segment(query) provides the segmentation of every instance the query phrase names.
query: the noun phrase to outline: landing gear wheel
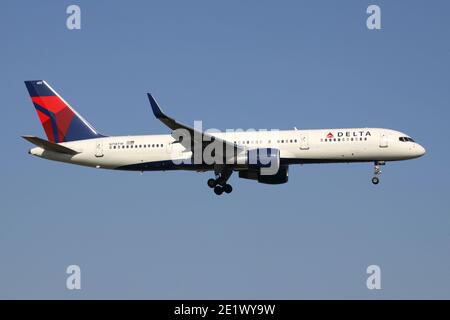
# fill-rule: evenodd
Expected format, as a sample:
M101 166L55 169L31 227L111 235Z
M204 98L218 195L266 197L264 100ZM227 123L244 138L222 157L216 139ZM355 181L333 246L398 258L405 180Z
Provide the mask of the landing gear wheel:
M377 177L373 177L372 179L372 183L375 185L377 185L379 182L379 178Z
M224 191L224 189L220 186L215 186L214 189L214 193L217 195L221 195Z
M207 184L210 188L212 188L216 187L217 183L217 181L216 180L211 178L212 179L208 179Z
M231 185L229 184L225 184L223 187L223 191L228 194L232 192L233 189Z

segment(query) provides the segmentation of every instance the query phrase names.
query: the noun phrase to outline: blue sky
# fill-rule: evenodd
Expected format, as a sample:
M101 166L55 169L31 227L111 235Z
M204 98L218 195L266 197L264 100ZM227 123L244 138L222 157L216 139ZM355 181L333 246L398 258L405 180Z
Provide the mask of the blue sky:
M0 171L0 298L145 298L208 299L245 298L301 299L306 298L450 298L450 219L448 131L450 88L448 1L354 1L2 1L0 15L3 124L0 128L3 144ZM202 120L205 128L269 128L386 127L406 132L427 148L427 155L417 160L386 164L379 186L371 185L372 164L308 165L291 167L289 184L272 187L232 177L234 193L217 198L205 184L211 173L172 172L136 173L97 170L45 161L28 155L29 143L20 138L21 133L45 136L22 81L33 79L45 79L102 133L111 135L169 133L167 128L153 118L145 93L152 92L166 111L184 123ZM68 291L65 286L67 265L78 264L82 271L82 291ZM366 27L366 7L377 3L382 9L382 31L369 31ZM82 12L82 30L70 31L66 28L66 6L78 3ZM382 269L382 291L366 289L366 268L373 263Z

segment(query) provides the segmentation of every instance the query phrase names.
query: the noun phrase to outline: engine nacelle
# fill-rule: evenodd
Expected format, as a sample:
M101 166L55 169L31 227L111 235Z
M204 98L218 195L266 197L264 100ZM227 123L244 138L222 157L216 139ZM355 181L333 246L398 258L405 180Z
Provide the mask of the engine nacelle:
M254 170L259 169L263 175L272 175L276 174L280 166L280 153L279 149L273 148L260 148L258 149L244 150L234 155L234 157L229 157L226 164L232 165L236 165L242 169Z
M280 153L279 149L273 148L261 148L257 149L247 150L247 156L246 163L249 169L260 169L262 175L273 175L277 173L280 166Z
M256 180L260 183L269 184L282 184L288 182L288 166L284 166L280 167L277 173L273 175L262 175L259 170L250 170L240 171L239 173L239 177L242 178L247 179Z
M281 167L280 167L277 173L273 175L263 175L259 174L257 179L259 183L270 184L280 184L287 183L288 181L288 166L283 166Z

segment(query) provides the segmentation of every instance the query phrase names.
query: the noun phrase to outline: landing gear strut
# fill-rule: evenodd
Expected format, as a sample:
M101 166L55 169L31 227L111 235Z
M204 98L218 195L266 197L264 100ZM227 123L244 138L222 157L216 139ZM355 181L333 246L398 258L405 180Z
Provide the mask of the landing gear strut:
M375 161L374 164L374 177L372 178L372 182L375 186L376 185L380 182L380 179L378 177L382 172L380 167L381 165L385 165L385 162L383 161Z
M207 185L211 188L213 188L214 192L216 195L220 195L224 193L231 193L233 189L231 185L226 183L233 171L225 167L220 171L216 171L216 179L212 179L212 178L207 181Z

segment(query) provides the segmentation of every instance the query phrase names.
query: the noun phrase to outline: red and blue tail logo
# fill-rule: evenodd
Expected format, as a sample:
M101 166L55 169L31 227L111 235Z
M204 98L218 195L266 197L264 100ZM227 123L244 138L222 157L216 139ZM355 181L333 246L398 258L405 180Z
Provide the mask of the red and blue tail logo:
M96 138L103 137L83 118L43 80L37 80L35 81L25 81L25 83L42 125L49 141L56 143Z

